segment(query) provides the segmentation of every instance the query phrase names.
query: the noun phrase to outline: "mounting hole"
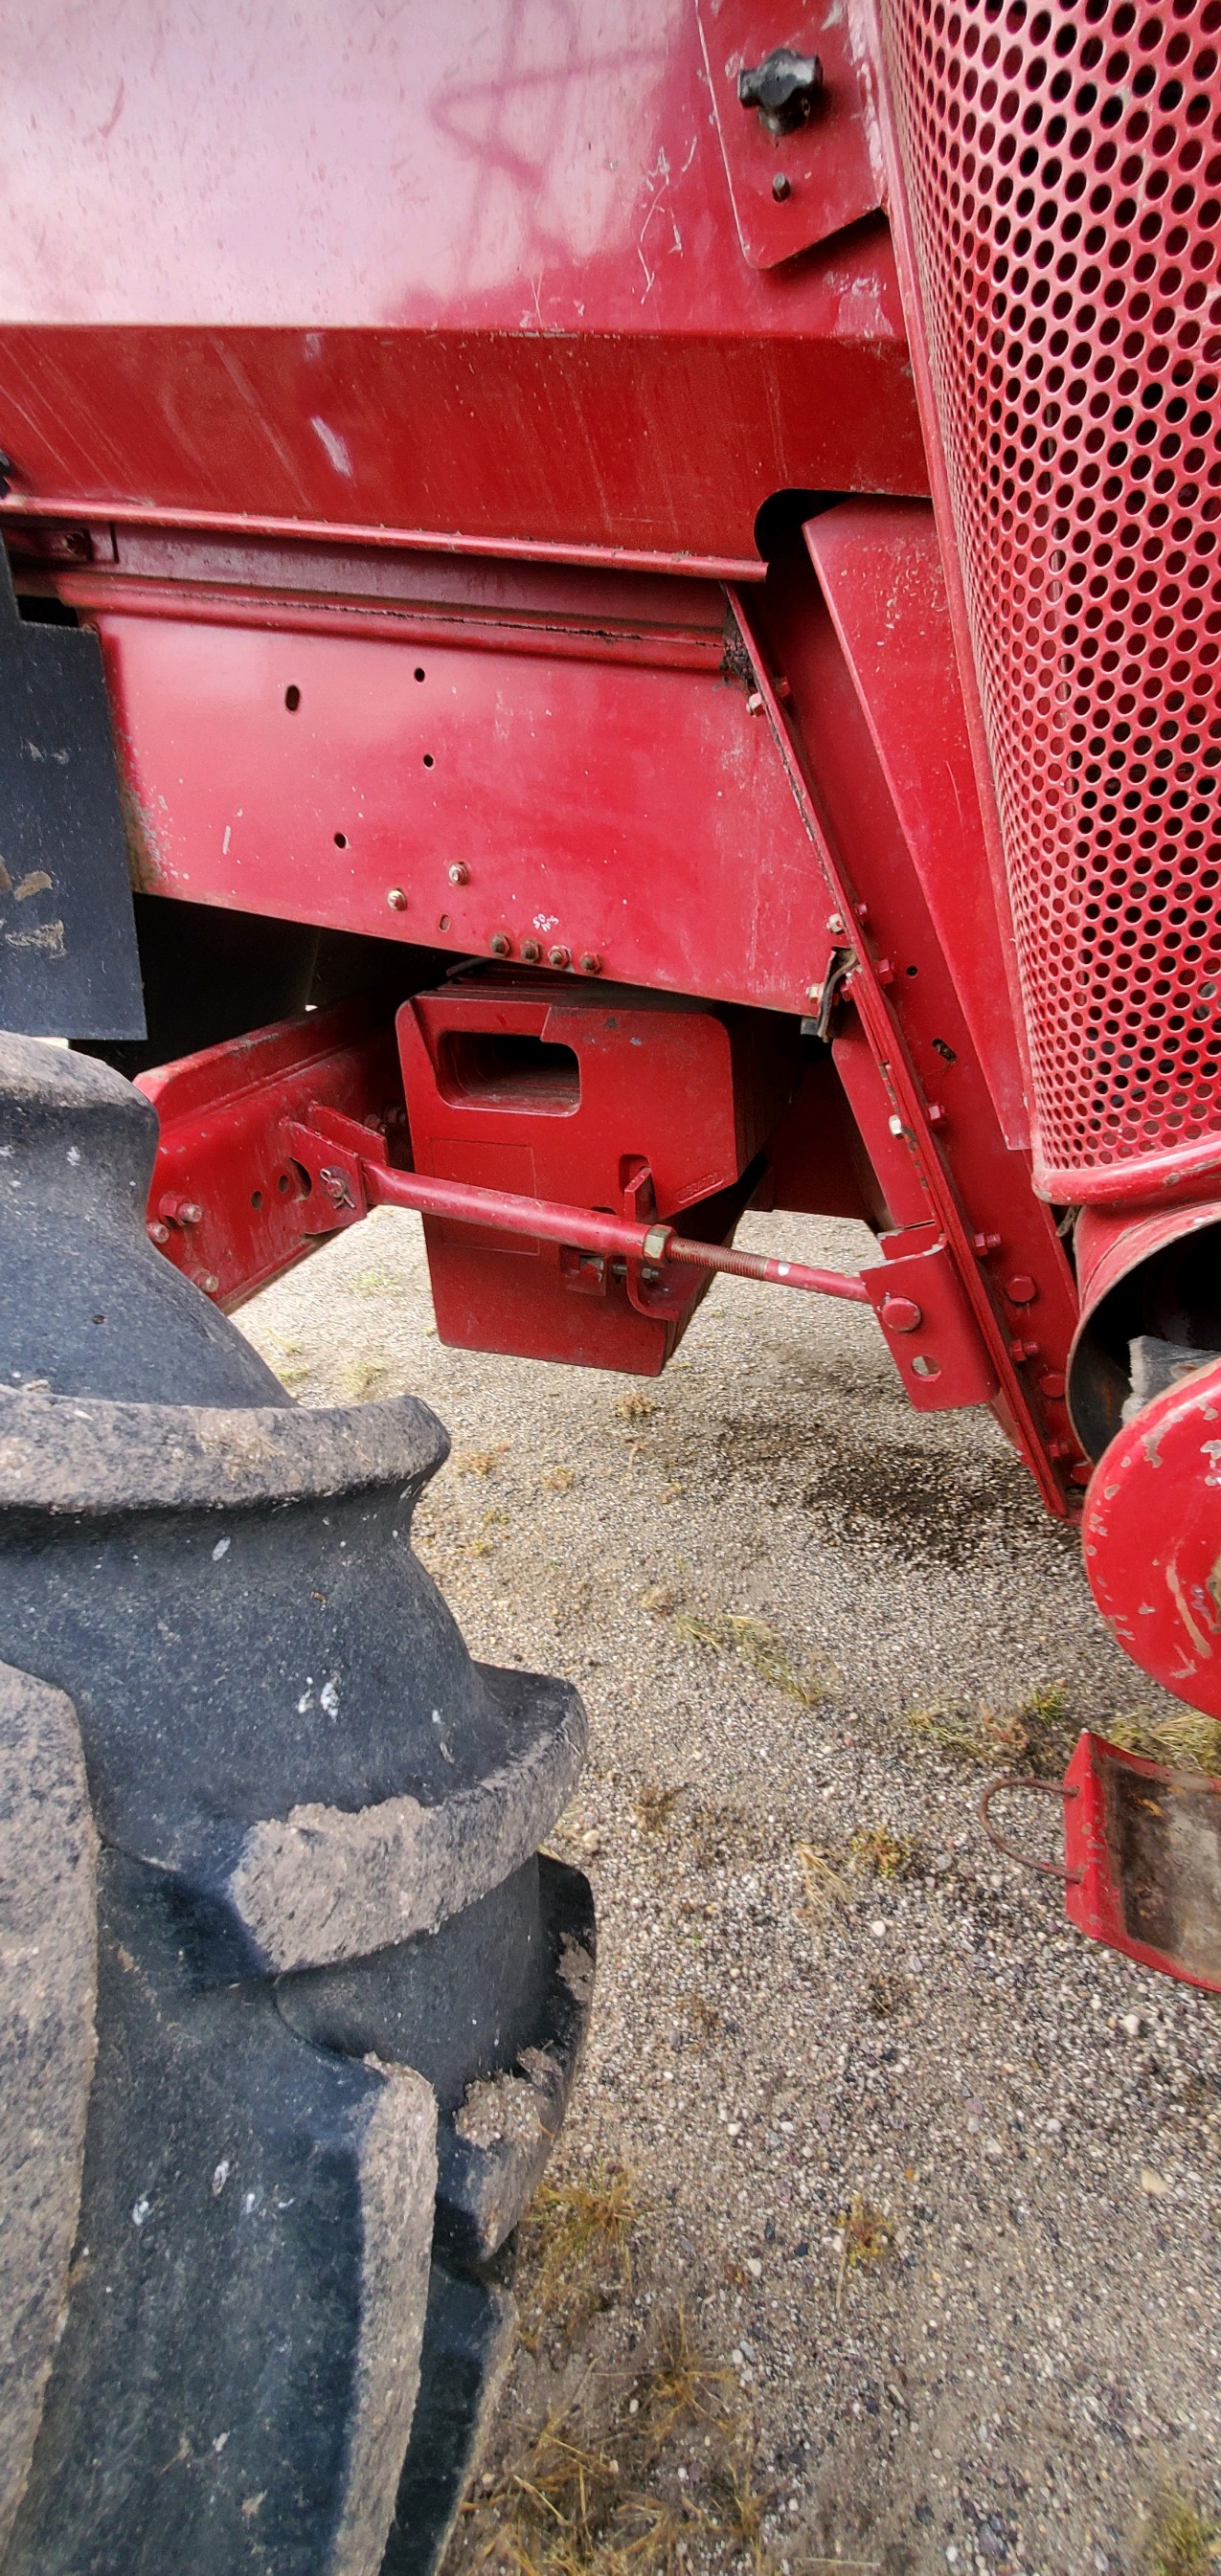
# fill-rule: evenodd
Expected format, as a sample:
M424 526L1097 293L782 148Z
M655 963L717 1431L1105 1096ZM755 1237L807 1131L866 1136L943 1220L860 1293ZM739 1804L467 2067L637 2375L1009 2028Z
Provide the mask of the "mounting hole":
M430 753L423 754L423 765L427 768L431 769L434 765L434 756Z
M287 1195L292 1185L290 1174L285 1170L279 1174L277 1180L277 1190L282 1195Z
M301 691L298 685L291 684L285 688L284 699L284 704L287 712L297 712L301 702Z
M918 967L914 964L909 964L906 969L906 973L909 978L913 978L917 976L918 972Z
M334 846L341 850L346 849L348 845L347 835L341 831L336 831L333 836Z
M941 1374L940 1365L935 1359L923 1354L917 1354L911 1362L913 1373L924 1379L933 1379Z
M426 675L424 667L418 665L414 672L414 678L417 683L422 683L425 679Z
M262 1207L263 1199L261 1190L256 1188L251 1194L250 1199L251 1208L257 1211Z
M447 932L450 927L450 916L447 914L443 914L439 917L438 924L438 930L442 932Z

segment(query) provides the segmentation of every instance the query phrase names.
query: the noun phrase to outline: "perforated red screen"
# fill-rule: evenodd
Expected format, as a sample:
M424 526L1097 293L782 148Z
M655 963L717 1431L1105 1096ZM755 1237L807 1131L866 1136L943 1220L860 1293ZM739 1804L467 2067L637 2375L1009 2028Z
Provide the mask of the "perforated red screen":
M1221 1156L1221 910L1216 801L1221 748L1221 422L1216 405L1221 357L1221 0L1153 8L1075 0L1050 8L993 0L886 0L886 54L912 220L924 324L998 799L1034 1073L1038 1185L1055 1198L1102 1198Z

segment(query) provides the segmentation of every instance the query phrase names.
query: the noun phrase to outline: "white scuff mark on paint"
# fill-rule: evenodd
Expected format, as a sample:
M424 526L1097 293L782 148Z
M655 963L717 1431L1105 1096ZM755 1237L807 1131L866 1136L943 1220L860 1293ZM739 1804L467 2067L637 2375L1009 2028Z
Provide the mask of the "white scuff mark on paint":
M212 1552L212 1562L218 1562L227 1554L231 1545L231 1539L227 1536L220 1539L214 1546Z
M1212 1655L1212 1646L1201 1630L1190 1609L1175 1564L1171 1561L1166 1568L1166 1581L1177 1609L1197 1654L1208 1657Z
M540 932L549 932L558 927L559 917L540 913L533 918L533 927Z
M353 466L346 440L319 416L311 416L310 425L318 438L336 472L348 480L353 480Z
M227 824L224 831L222 846L222 856L227 855L229 850L231 840L232 826Z

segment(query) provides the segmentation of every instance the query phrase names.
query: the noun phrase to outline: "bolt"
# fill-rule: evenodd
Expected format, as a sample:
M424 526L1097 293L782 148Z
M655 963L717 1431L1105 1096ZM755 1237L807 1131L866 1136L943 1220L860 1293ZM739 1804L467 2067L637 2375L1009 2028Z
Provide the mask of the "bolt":
M779 204L784 202L791 196L791 182L787 176L782 173L778 172L772 177L771 190L774 201Z
M1061 1372L1047 1371L1039 1380L1039 1390L1045 1399L1053 1401L1062 1400L1065 1393L1065 1377Z
M449 882L456 887L466 884L469 880L469 869L466 863L461 861L456 861L449 866L447 873Z
M944 1106L937 1102L928 1102L927 1107L927 1115L930 1125L936 1126L944 1122L945 1114Z
M977 1232L972 1236L973 1248L980 1257L1001 1247L1001 1237L994 1233Z
M579 960L580 972L591 975L599 975L602 970L602 958L597 952L587 952L582 954Z
M788 703L793 696L792 685L788 678L783 675L778 675L774 683L775 693L779 702Z
M836 934L843 933L845 926L843 916L838 911L834 911L828 915L826 926L829 932Z
M878 981L884 985L891 983L894 979L894 969L893 962L888 958L883 957L876 961L876 972Z
M1082 1458L1070 1471L1070 1481L1075 1485L1084 1487L1089 1484L1093 1470L1090 1463Z
M147 1224L146 1230L151 1241L157 1245L163 1245L169 1241L169 1226L160 1221L152 1221Z
M542 951L539 943L533 939L528 939L522 942L521 953L522 961L531 964L537 964L541 959Z
M181 1198L171 1191L162 1195L158 1202L158 1214L172 1224L184 1226L194 1226L201 1222L203 1211L200 1204Z
M209 1295L215 1294L219 1287L219 1280L216 1274L208 1272L201 1272L196 1274L195 1283L203 1292Z
M904 1296L889 1294L884 1299L880 1310L882 1323L890 1331L900 1334L907 1334L918 1330L923 1320L921 1310L916 1302Z
M1038 1290L1035 1280L1027 1274L1017 1274L1006 1282L1005 1294L1010 1302L1017 1305L1028 1305L1037 1298Z
M1061 1459L1075 1454L1073 1444L1063 1439L1054 1439L1049 1444L1049 1455L1055 1459Z
M754 717L763 712L764 702L762 694L755 689L749 693L747 699L747 709Z
M391 887L387 893L386 900L389 907L398 913L407 910L408 899L404 890L399 887Z
M570 953L566 947L560 946L554 946L548 952L548 963L554 968L560 969L567 968L570 963Z
M489 944L491 953L499 958L507 957L511 952L511 942L508 936L502 932L497 932L491 936Z
M1013 1338L1009 1345L1010 1353L1014 1360L1019 1362L1039 1356L1040 1345L1036 1342Z

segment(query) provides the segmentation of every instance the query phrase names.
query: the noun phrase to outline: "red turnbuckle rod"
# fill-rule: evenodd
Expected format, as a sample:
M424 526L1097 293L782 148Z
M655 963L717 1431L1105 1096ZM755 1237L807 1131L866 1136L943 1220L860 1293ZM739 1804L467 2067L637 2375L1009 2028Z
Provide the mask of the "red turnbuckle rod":
M674 1262L868 1304L869 1299L861 1278L679 1236L663 1223L645 1225L596 1210L586 1210L475 1185L439 1180L363 1160L362 1172L370 1204L400 1205L459 1222L476 1224L561 1242L576 1249L637 1259L652 1267Z
M326 1119L332 1134L305 1125L293 1128L291 1150L299 1156L308 1151L308 1168L320 1191L338 1210L352 1207L353 1163L357 1163L367 1205L398 1205L429 1215L555 1241L578 1250L632 1259L656 1268L668 1261L861 1303L870 1302L861 1277L682 1237L664 1223L643 1224L602 1211L582 1209L477 1185L438 1179L389 1167L351 1145L361 1130L331 1114ZM329 1158L342 1134L343 1163Z

